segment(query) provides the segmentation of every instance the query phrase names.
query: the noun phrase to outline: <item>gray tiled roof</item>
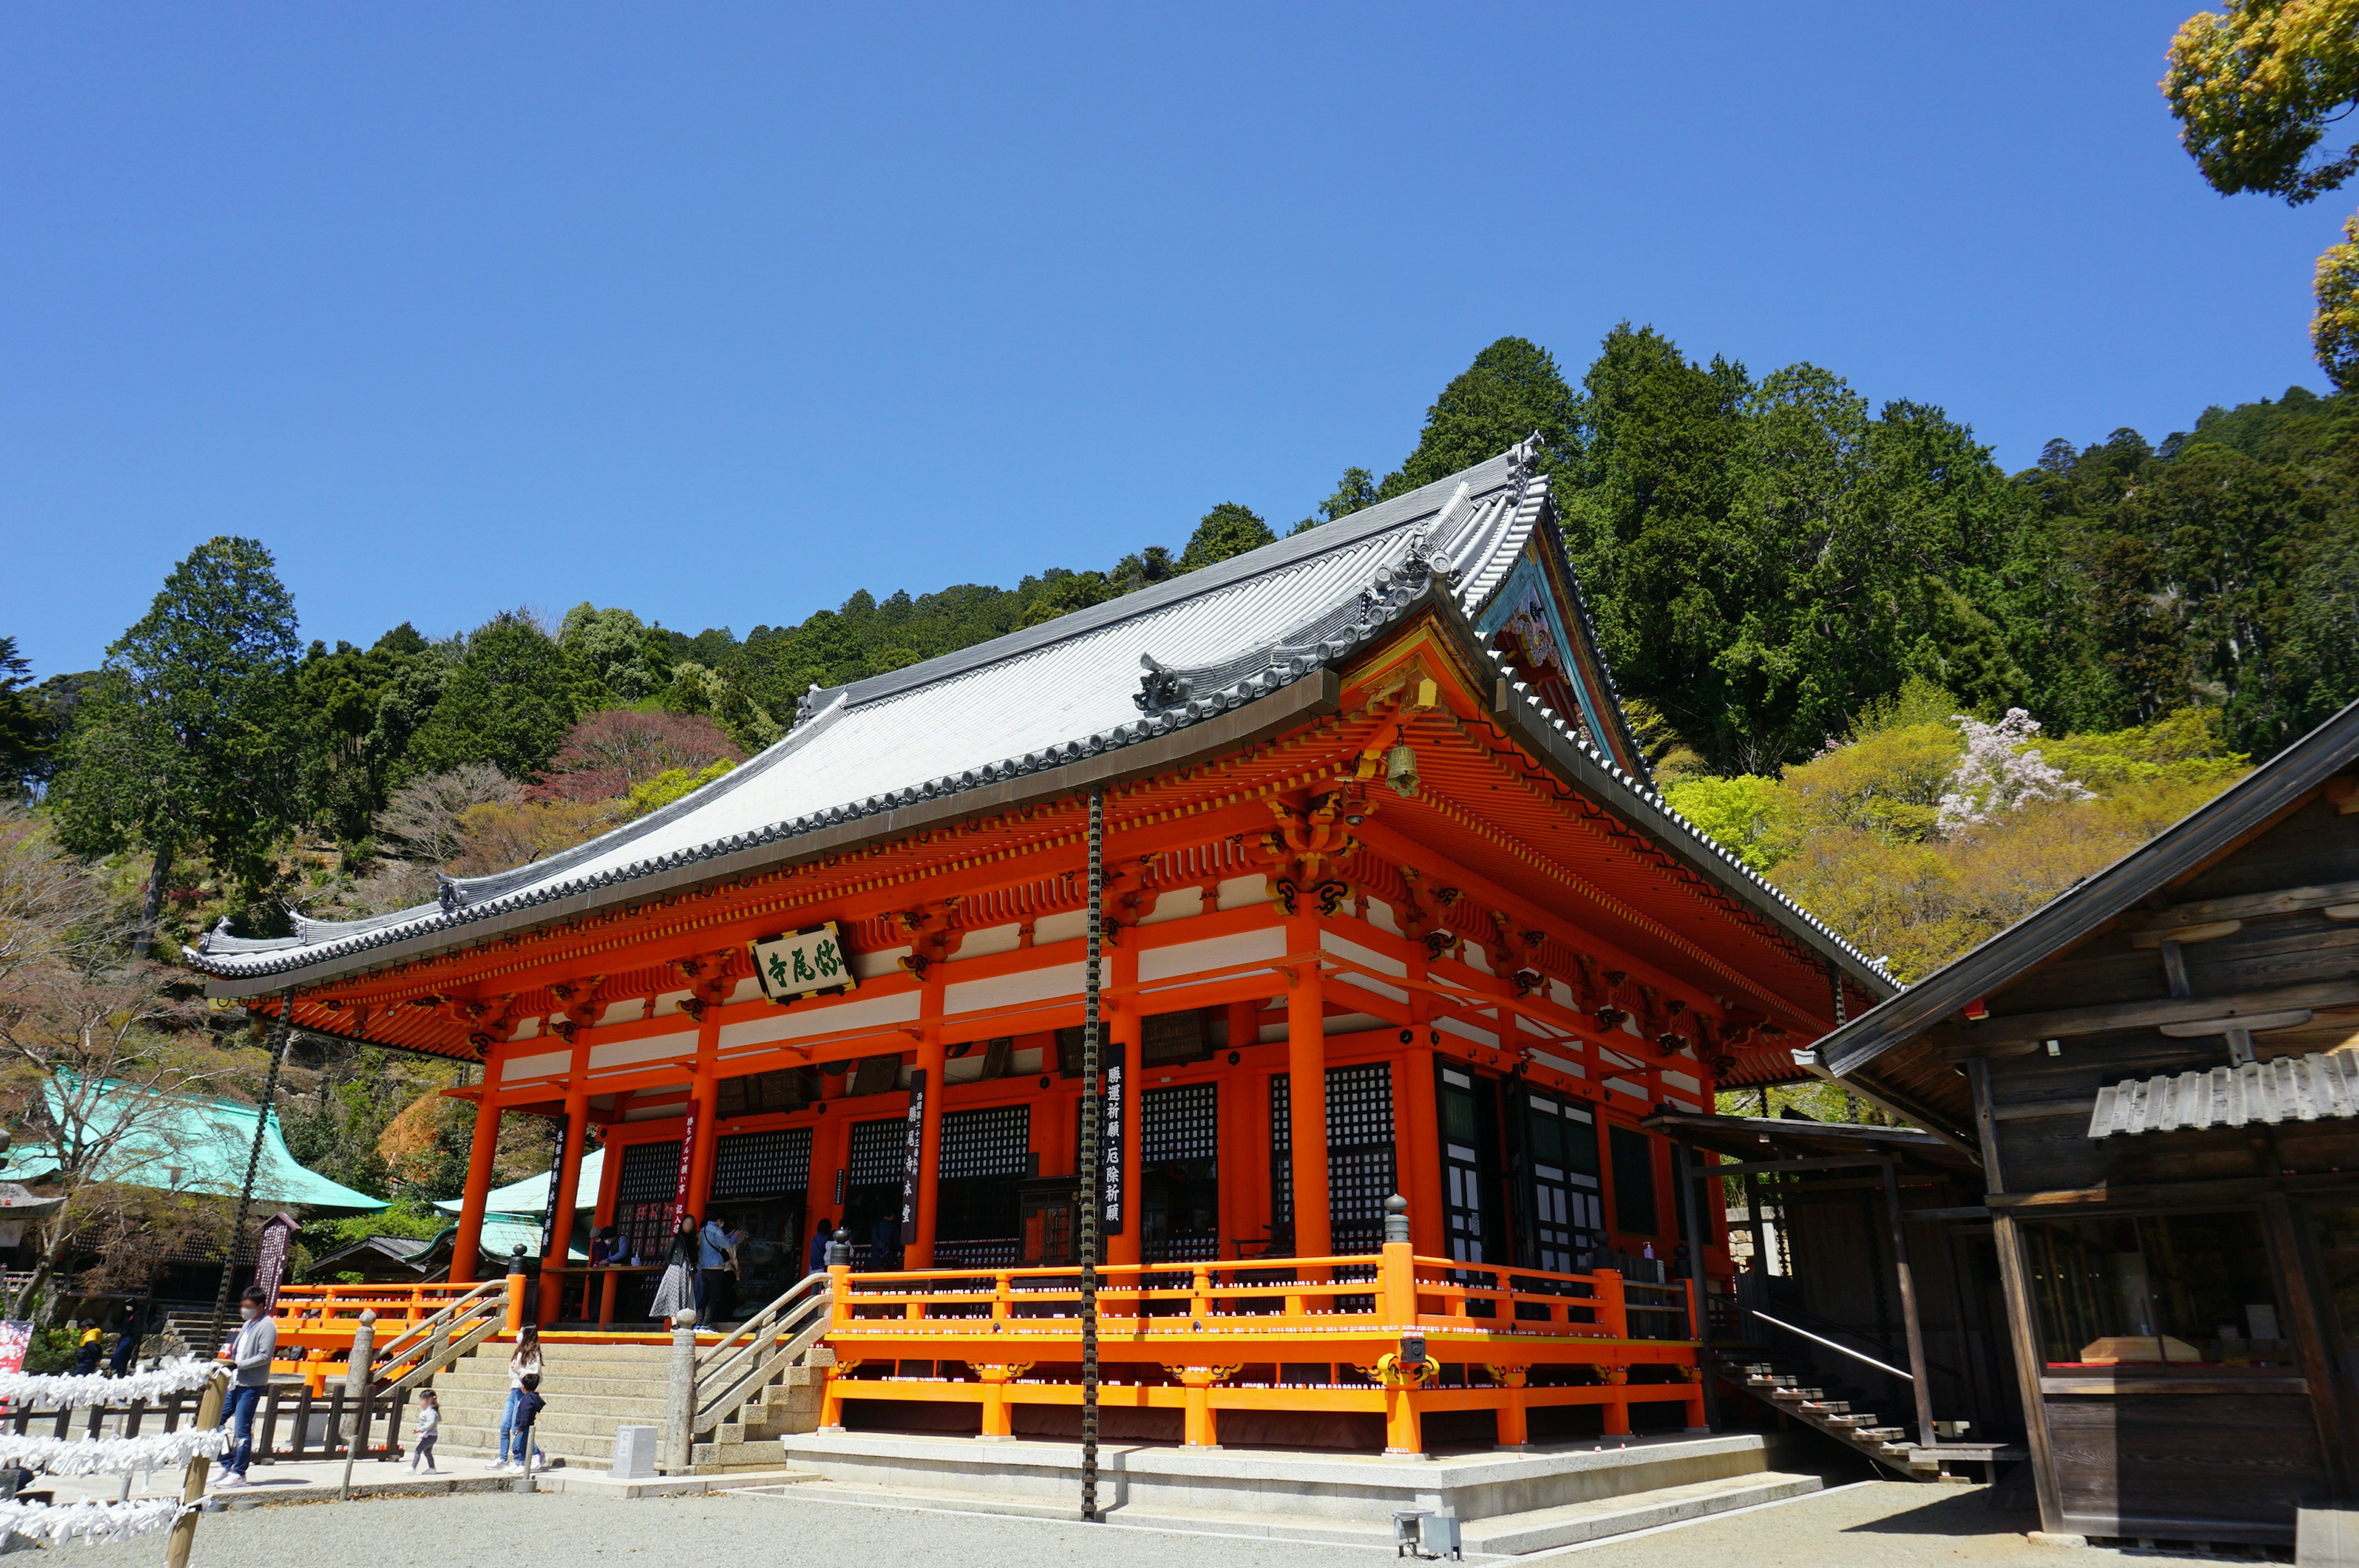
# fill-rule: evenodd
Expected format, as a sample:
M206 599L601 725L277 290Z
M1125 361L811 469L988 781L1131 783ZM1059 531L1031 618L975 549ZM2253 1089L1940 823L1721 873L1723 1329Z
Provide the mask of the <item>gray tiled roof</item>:
M356 923L299 921L296 936L255 941L215 932L189 958L201 971L225 978L264 978L649 875L1074 762L1169 732L1245 705L1343 659L1416 603L1433 596L1472 618L1499 586L1547 508L1547 479L1536 470L1537 445L1527 442L1474 468L1198 572L970 648L808 697L793 731L747 763L666 808L576 848L511 871L442 882L440 902ZM1591 752L1608 775L1692 836L1728 880L1748 882L1753 898L1839 946L1829 932L1687 824L1561 715L1538 714Z
M2277 1057L2272 1060L2127 1081L2100 1089L2087 1133L2093 1139L2120 1134L2359 1118L2359 1054L2335 1052Z

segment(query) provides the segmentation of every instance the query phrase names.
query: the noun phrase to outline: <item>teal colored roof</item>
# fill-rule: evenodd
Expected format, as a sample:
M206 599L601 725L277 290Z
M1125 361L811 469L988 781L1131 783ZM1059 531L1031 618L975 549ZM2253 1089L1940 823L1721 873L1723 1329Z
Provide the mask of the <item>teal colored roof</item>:
M549 1173L546 1172L493 1190L486 1195L486 1216L510 1216L529 1217L535 1232L535 1244L527 1250L535 1251L539 1224L549 1199ZM594 1208L602 1180L603 1148L586 1153L582 1162L576 1188L577 1208ZM455 1199L436 1203L435 1207L454 1215L462 1213L464 1200Z
M102 1114L114 1103L135 1120L136 1130L121 1141L95 1173L100 1179L167 1191L234 1196L239 1194L254 1143L258 1107L209 1097L152 1096L142 1090L124 1088L118 1098L103 1098L98 1104ZM267 1117L253 1192L257 1203L352 1211L376 1211L387 1206L386 1201L342 1185L298 1163L288 1148L276 1112ZM40 1141L14 1145L0 1161L0 1181L37 1182L59 1169L56 1149Z
M495 1258L512 1257L515 1249L521 1246L527 1258L538 1259L540 1255L541 1220L538 1215L527 1217L487 1213L484 1225L480 1245L482 1252ZM581 1246L569 1246L569 1259L587 1261L587 1251Z

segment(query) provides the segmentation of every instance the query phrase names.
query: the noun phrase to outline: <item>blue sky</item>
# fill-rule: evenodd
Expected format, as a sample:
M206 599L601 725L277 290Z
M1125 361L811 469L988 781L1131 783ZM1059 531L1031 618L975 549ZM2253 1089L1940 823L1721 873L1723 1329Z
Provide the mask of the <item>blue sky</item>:
M1502 333L1540 341L1574 376L1623 318L1762 370L1807 357L1867 394L1942 404L2019 468L2053 435L2090 442L2125 424L2158 438L2204 408L2321 384L2306 352L2309 267L2349 205L2219 199L2194 174L2155 88L2169 34L2194 4L1980 4L1965 5L739 6L16 5L0 11L0 622L43 674L91 666L190 546L217 532L259 536L276 554L311 636L366 643L400 620L445 634L509 605L623 604L684 630L791 622L849 595L1103 564L1146 542L1180 543L1210 504L1234 499L1284 525L1309 513L1347 464L1396 465L1440 386Z

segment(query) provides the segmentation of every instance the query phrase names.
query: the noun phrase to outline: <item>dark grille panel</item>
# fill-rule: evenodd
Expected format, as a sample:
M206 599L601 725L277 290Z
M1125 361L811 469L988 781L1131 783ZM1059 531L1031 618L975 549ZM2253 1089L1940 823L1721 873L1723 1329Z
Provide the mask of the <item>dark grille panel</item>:
M852 1132L847 1180L849 1186L899 1185L902 1180L905 1141L905 1119L897 1118L855 1122Z
M804 1193L809 1184L811 1130L804 1128L727 1136L717 1139L712 1196L716 1201Z
M1141 1106L1143 1166L1154 1166L1171 1162L1217 1160L1217 1086L1206 1083L1146 1090Z
M1390 1064L1375 1063L1326 1069L1326 1119L1329 1141L1331 1238L1340 1252L1373 1249L1381 1239L1384 1199L1393 1192L1397 1180ZM1282 1225L1291 1225L1291 1180L1290 1075L1278 1074L1270 1078L1274 1220Z
M679 1141L633 1144L625 1149L618 1184L618 1202L628 1203L660 1201L669 1203L674 1195L681 1147Z
M1028 1173L1029 1108L1028 1104L944 1113L941 1123L939 1178L942 1180L1001 1176L1022 1176Z

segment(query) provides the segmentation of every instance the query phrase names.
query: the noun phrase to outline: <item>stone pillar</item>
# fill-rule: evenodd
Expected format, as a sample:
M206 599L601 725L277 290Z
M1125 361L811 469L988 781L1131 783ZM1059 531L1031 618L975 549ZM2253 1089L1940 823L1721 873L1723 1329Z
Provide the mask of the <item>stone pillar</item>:
M696 1312L688 1309L674 1317L666 1394L666 1418L658 1465L669 1475L688 1475L692 1468L693 1423L696 1391Z

